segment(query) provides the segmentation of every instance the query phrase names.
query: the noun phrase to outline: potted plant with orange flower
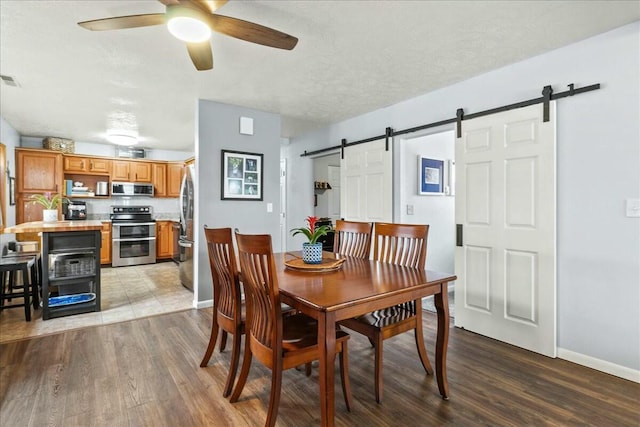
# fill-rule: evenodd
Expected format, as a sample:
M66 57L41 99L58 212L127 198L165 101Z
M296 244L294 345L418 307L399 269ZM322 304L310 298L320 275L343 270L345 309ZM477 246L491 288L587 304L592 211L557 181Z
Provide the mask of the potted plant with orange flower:
M306 227L295 228L291 230L293 237L299 234L303 234L308 240L308 242L303 243L302 252L304 262L310 264L318 264L322 262L322 243L317 241L319 237L324 236L332 229L331 226L327 225L316 226L318 218L314 216L310 216L305 219L309 227Z

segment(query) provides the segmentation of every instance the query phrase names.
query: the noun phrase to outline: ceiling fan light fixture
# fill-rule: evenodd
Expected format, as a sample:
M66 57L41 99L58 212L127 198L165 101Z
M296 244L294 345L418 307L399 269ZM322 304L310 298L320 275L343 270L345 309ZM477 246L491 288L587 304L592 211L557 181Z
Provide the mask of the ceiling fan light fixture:
M167 7L167 27L170 33L175 37L185 42L196 43L204 42L210 39L211 35L211 30L209 26L206 22L207 16L198 10L182 6L175 6L171 7Z
M137 137L130 135L122 134L118 134L112 133L114 134L107 134L106 138L110 142L117 145L127 146L131 146L136 145L138 141Z

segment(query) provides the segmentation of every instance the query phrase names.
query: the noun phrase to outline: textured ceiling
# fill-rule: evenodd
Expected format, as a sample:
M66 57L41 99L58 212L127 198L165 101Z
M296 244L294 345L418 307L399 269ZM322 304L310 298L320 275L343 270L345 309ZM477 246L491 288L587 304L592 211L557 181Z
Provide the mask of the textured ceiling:
M163 26L92 33L75 24L80 21L113 16L164 12L164 6L156 1L34 1L0 0L0 74L16 78L19 88L0 84L1 115L23 136L65 136L78 141L104 143L107 129L122 128L137 132L143 147L173 150L193 150L195 122L196 99L206 99L282 114L284 137L293 136L313 128L357 116L606 31L640 19L640 2L632 1L229 1L218 13L266 25L300 38L295 50L285 51L257 45L213 33L214 70L196 72L182 43L172 37Z

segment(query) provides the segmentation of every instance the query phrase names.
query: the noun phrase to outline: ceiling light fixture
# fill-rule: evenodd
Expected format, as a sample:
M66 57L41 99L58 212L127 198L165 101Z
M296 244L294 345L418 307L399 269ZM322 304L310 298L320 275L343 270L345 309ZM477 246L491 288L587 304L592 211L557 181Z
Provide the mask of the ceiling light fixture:
M137 145L138 141L137 137L131 135L121 134L108 134L106 138L110 142L117 145L128 146Z
M197 9L182 5L176 5L174 6L168 5L166 14L168 31L175 37L185 42L196 43L204 42L210 39L211 35L211 30L207 23L207 16L201 11Z

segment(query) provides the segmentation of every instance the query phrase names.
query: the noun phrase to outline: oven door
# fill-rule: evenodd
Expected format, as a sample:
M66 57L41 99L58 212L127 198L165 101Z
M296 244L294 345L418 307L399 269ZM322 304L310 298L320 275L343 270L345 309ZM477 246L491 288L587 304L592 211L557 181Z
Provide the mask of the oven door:
M112 266L116 267L154 263L156 262L156 250L155 223L113 223L112 258Z

